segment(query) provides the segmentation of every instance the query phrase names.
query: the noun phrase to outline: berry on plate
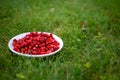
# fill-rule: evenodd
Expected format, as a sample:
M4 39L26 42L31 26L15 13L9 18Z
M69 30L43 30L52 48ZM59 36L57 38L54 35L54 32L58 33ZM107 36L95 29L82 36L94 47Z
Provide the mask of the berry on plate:
M35 32L30 32L30 33L25 35L23 38L17 39L13 39L13 44L12 42L13 47L13 51L14 50L17 52L19 52L23 54L30 54L35 55L48 54L57 50L60 48L60 43L55 39L51 33L50 34L42 32L41 33Z

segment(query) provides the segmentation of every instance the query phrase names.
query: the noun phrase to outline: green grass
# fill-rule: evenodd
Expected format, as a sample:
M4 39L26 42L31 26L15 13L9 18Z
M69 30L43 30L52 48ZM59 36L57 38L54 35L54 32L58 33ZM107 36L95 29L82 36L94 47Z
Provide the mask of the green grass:
M120 5L120 0L1 0L0 3L0 79L3 80L120 80ZM16 35L24 32L28 32L31 31L41 31L50 32L55 34L62 38L64 42L64 46L61 51L54 55L48 57L42 58L30 58L16 55L10 52L7 45L9 40ZM85 26L85 30L81 29Z

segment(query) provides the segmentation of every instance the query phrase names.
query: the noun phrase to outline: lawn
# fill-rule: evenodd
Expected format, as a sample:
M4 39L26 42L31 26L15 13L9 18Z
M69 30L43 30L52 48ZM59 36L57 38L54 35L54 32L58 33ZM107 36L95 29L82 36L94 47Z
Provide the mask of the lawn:
M0 79L3 80L120 80L120 5L120 0L0 0ZM64 46L61 51L54 55L48 57L40 58L30 58L22 56L16 55L10 52L7 45L9 40L16 35L26 32L30 32L32 31L51 32L61 37L64 43Z

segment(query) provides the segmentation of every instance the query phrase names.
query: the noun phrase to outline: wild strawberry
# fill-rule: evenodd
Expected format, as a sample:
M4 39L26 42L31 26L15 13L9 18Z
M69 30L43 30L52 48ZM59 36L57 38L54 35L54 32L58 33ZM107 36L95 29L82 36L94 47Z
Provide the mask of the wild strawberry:
M50 32L50 36L52 39L53 36Z
M54 46L54 49L55 51L59 49L59 46Z
M51 53L53 51L49 50L45 53Z
M20 50L16 47L13 48L13 49L18 52L20 52Z
M37 54L37 51L33 50L32 49L32 54L35 55Z
M46 54L46 52L42 51L41 50L40 54Z
M31 37L28 35L26 35L25 38L28 39Z
M17 39L14 39L13 42L17 42Z
M47 54L55 51L59 49L59 44L60 46L59 42L57 42L54 38L52 34L47 34L42 32L40 33L34 32L30 32L30 33L26 35L26 36L22 38L17 40L18 39L14 39L12 45L13 45L13 49L18 52L20 52L26 54L31 54L35 55L42 54Z
M44 37L40 37L40 39L39 39L41 43L44 43L45 42L45 38Z

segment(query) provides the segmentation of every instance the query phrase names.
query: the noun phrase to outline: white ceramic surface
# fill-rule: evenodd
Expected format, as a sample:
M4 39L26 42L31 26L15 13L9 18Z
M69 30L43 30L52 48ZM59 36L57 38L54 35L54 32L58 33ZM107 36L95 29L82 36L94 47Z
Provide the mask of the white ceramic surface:
M30 33L31 32L27 32L25 33L24 33L17 35L11 39L9 40L8 45L9 49L14 53L20 55L30 57L43 57L52 55L58 52L62 49L63 45L63 42L61 38L54 34L53 33L53 37L60 43L60 48L57 50L53 52L46 54L37 55L25 54L17 52L14 50L13 49L13 45L12 44L14 39L18 39L16 40L23 38L25 35ZM42 32L45 33L49 34L51 33L46 32ZM37 32L40 33L41 33L41 32Z

